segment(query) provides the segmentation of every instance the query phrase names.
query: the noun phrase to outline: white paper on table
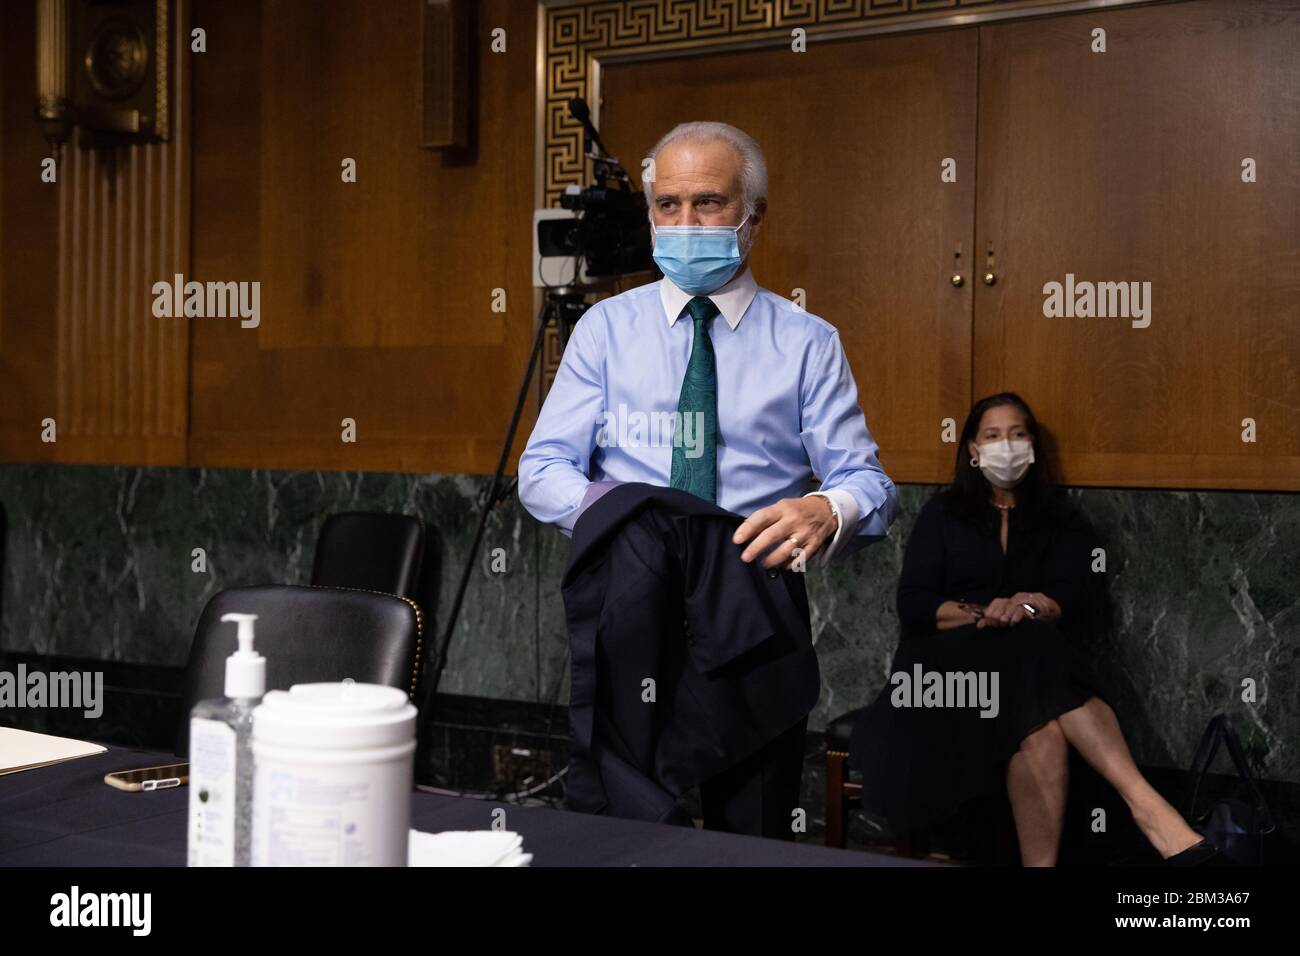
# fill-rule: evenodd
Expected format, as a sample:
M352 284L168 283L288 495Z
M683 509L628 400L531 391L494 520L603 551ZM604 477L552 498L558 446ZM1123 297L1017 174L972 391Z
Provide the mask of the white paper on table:
M533 856L522 851L522 836L512 831L483 830L430 833L410 830L408 846L408 866L452 867L470 866L479 867L511 867L528 866Z
M59 737L6 727L0 727L0 775L51 765L84 756L105 752L107 747L75 739Z

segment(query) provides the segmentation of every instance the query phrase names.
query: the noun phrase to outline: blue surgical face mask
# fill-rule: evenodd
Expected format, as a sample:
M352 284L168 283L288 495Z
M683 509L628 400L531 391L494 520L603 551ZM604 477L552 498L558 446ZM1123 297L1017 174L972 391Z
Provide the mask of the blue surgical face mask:
M743 258L739 246L738 233L750 216L746 216L737 227L720 226L652 226L654 241L653 259L664 274L683 291L697 296L715 291L734 276Z

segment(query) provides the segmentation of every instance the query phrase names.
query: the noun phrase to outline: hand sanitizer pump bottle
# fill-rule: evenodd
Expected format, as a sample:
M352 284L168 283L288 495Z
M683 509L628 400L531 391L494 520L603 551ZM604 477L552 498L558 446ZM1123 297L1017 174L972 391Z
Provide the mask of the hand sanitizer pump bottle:
M190 749L188 866L246 866L250 865L253 779L252 714L265 692L266 660L254 650L254 614L226 613L220 620L237 624L238 650L226 660L224 698L201 701L192 709L190 727Z

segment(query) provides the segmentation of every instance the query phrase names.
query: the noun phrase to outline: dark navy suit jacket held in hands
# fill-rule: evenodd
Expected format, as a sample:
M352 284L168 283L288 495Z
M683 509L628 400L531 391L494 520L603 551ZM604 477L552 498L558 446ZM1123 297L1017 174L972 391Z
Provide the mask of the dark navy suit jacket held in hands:
M571 754L565 798L569 809L643 820L692 825L676 802L683 792L752 754L807 715L818 699L820 684L802 572L764 569L760 558L746 564L731 537L743 518L684 491L628 482L603 493L577 519L562 588L571 649Z

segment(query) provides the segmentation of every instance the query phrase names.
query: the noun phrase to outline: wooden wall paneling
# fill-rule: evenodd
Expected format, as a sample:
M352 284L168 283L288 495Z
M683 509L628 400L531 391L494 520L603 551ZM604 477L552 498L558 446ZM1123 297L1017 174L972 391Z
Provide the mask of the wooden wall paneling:
M752 134L764 149L769 164L769 212L751 260L758 283L786 297L804 288L808 310L838 327L858 385L859 399L889 475L896 481L933 482L951 478L953 445L941 441L941 419L962 420L969 407L977 51L974 30L866 38L817 44L801 55L785 47L602 65L601 137L627 168L635 172L656 140L679 121L710 118L731 123ZM961 246L965 285L951 285L956 247ZM956 161L957 182L941 183L941 162L947 157Z
M40 161L49 154L33 116L35 96L35 4L7 4L0 8L0 459L8 461L51 461L57 447L40 442L41 420L57 414L54 374L56 345L55 300L58 277L58 187L40 183Z
M976 287L974 391L1018 390L1057 434L1065 478L1071 484L1300 490L1300 150L1300 5L1291 0L1189 2L981 27L978 242L994 244L998 284ZM1144 329L1123 318L1045 318L1043 284L1066 281L1067 272L1080 281L1151 282L1151 320ZM1242 183L1242 161L1249 156L1258 163L1258 183ZM1242 443L1242 419L1257 421L1257 443ZM1106 30L1106 53L1091 52L1093 28Z
M39 182L39 161L48 151L31 116L34 32L17 9L8 8L7 23L27 48L14 51L26 75L5 83L7 103L27 102L8 122L15 151L6 150L5 212L22 223L21 234L11 230L5 256L6 340L2 361L6 372L3 420L3 456L9 459L156 465L184 464L188 411L188 327L185 319L154 317L152 283L189 272L189 177L188 56L177 56L170 93L172 136L166 143L85 150L69 142L63 149L57 186ZM175 47L189 50L188 0L173 0L170 37ZM47 417L56 419L57 442L42 444L40 422Z
M274 3L200 3L223 52L199 63L196 211L203 234L196 238L196 270L208 279L261 282L261 323L253 330L223 319L195 323L191 462L196 465L490 473L495 465L531 340L532 93L535 71L536 8L495 0L480 5L475 55L480 61L476 107L477 145L465 154L420 149L418 4L347 1L327 5L294 0ZM506 29L507 52L490 52L491 28ZM357 442L342 442L340 421L356 419ZM343 159L357 162L357 183L342 182ZM506 312L492 311L494 290L504 290Z
M32 117L35 94L35 4L6 4L0 11L0 459L21 462L52 460L58 447L40 442L40 420L57 415L55 360L57 341L55 299L59 276L59 187L40 183L40 161L50 154Z

